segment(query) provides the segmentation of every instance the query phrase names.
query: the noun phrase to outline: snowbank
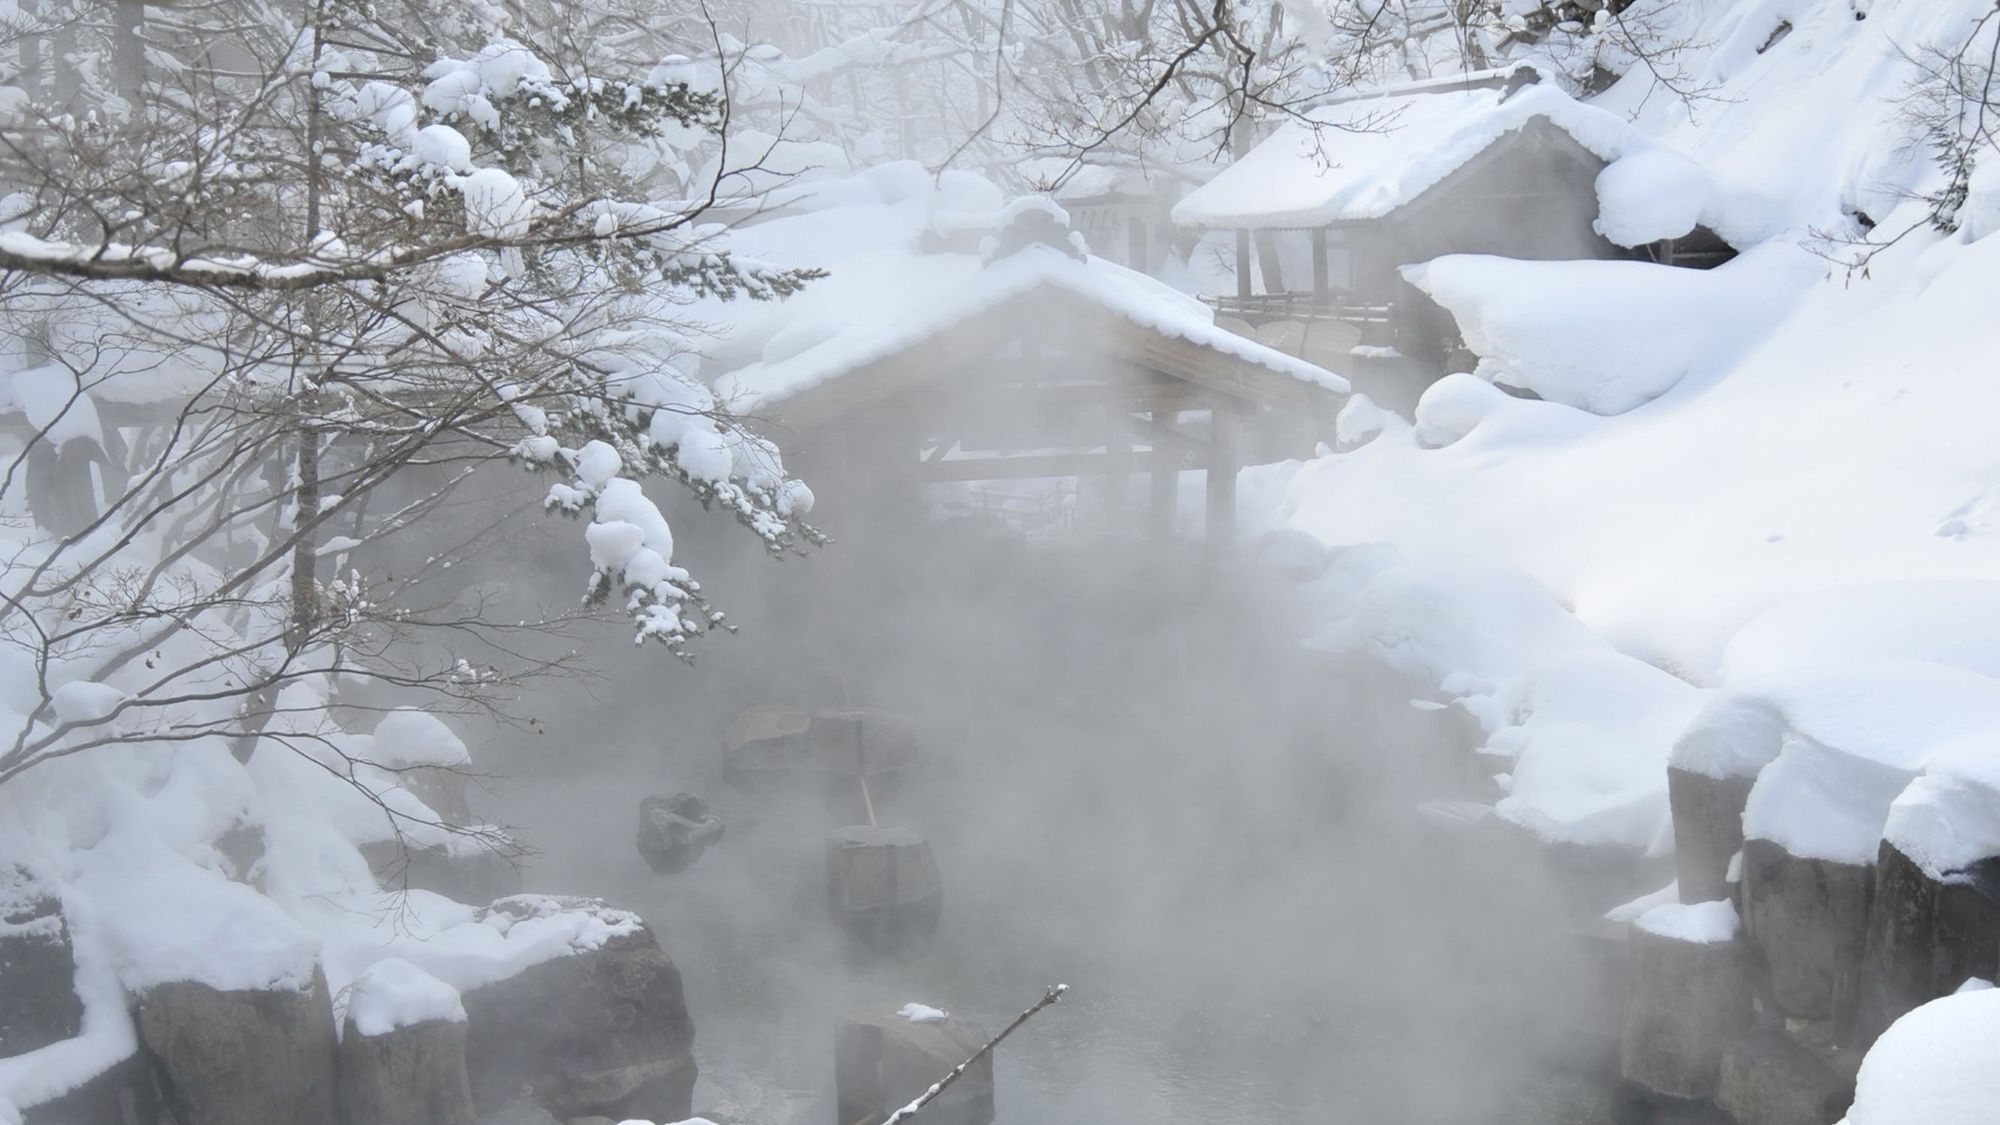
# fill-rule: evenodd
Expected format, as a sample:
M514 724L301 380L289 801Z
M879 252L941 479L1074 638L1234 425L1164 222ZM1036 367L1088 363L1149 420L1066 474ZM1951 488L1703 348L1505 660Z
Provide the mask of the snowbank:
M1823 276L1825 264L1796 247L1776 246L1746 254L1713 270L1694 270L1641 262L1599 261L1535 262L1458 254L1404 269L1405 277L1454 314L1468 347L1482 358L1476 373L1483 378L1532 391L1543 398L1601 415L1621 414L1663 394L1694 372L1739 354L1778 321L1791 297Z
M2000 1107L2000 990L1987 989L1950 995L1927 1003L1898 1019L1869 1050L1858 1072L1855 1101L1840 1125L1985 1125L1993 1120L1996 1105Z
M1734 905L1726 900L1691 904L1665 903L1652 907L1635 921L1636 927L1649 933L1679 941L1701 944L1712 944L1732 941L1742 928Z

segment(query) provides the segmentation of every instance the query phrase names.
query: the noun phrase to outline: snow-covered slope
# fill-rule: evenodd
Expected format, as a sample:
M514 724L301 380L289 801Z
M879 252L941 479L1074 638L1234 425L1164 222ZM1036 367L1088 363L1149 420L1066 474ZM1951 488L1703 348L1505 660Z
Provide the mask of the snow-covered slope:
M1684 100L1639 66L1597 101L1656 139L1776 204L1771 238L1708 274L1642 265L1446 259L1414 273L1455 312L1488 361L1479 374L1537 390L1549 402L1511 398L1464 374L1428 391L1412 422L1390 419L1368 444L1299 467L1273 520L1338 549L1327 578L1328 644L1368 644L1469 702L1514 764L1501 813L1552 837L1663 848L1665 755L1707 690L1786 673L1806 681L1883 650L1953 675L1994 676L2000 635L1963 624L1989 618L2000 571L2000 465L1992 437L2000 390L1990 371L2000 335L1990 308L2000 281L2000 239L1989 238L1978 181L1957 233L1934 230L1921 197L1941 180L1907 113L1919 58L1929 46L1957 46L1991 4L1978 0L1708 0L1683 5L1690 46L1670 61ZM1553 676L1605 679L1604 664L1624 660L1674 673L1686 693L1648 690L1637 672L1602 687L1596 713L1574 716L1539 701ZM1496 655L1459 617L1530 621L1559 642ZM1901 749L1905 780L1932 755L1928 743ZM1890 793L1863 801L1876 833ZM2000 727L2000 709L1966 724ZM1846 731L1820 738L1837 755Z

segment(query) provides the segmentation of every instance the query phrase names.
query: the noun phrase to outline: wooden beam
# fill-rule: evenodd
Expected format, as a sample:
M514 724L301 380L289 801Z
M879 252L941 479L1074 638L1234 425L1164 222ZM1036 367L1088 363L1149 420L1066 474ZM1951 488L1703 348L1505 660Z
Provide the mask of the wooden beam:
M1198 454L1155 451L1145 453L1127 452L1121 460L1099 453L1064 453L972 458L912 463L907 467L914 479L923 482L974 481L1036 478L1097 476L1112 472L1151 471L1159 468L1198 469L1204 467L1206 458Z

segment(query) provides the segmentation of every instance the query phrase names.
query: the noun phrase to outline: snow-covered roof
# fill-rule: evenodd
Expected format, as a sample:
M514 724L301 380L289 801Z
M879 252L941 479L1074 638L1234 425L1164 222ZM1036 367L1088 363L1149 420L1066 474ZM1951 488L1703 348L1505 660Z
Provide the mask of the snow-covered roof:
M1306 120L1291 120L1174 208L1173 219L1184 227L1260 229L1309 227L1382 218L1411 202L1510 133L1540 117L1607 163L1647 144L1645 137L1616 115L1578 102L1546 80L1509 94L1502 88L1421 87L1344 100L1308 112Z
M993 197L945 198L927 187L895 204L833 208L759 224L736 232L738 248L762 258L788 258L827 269L830 275L783 302L747 313L710 361L728 372L714 383L718 398L740 412L776 412L798 422L782 405L805 393L977 322L993 324L1002 336L1055 332L1057 317L1087 344L1109 346L1089 325L1127 326L1199 355L1200 362L1177 374L1199 383L1207 372L1241 390L1243 379L1267 378L1307 393L1346 393L1349 384L1341 376L1218 327L1208 306L1158 280L1065 246L1030 244L1007 254L983 253L936 247L941 232L964 248L967 232L1002 229L1033 208L1066 225L1067 218L1056 205L1034 197L1000 209ZM1032 306L1036 319L1008 319ZM933 235L930 249L919 246L926 231Z

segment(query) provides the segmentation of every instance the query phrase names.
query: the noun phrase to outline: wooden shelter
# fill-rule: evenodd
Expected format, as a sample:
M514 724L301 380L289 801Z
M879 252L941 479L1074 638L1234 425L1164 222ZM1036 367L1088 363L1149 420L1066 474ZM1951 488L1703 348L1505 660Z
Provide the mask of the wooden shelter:
M1312 124L1289 122L1175 207L1175 220L1186 227L1235 233L1237 292L1209 297L1219 313L1256 326L1278 321L1335 321L1354 326L1358 343L1437 362L1456 344L1456 327L1444 312L1402 279L1402 267L1454 253L1486 254L1523 259L1640 259L1693 267L1713 267L1735 251L1703 226L1640 246L1621 246L1601 233L1598 179L1611 160L1646 143L1628 124L1601 110L1575 102L1527 68L1351 95L1329 101L1311 113Z
M1159 282L1080 252L1053 207L1014 214L981 257L948 251L910 257L906 268L935 276L924 298L843 328L807 351L734 373L717 385L722 399L766 417L778 428L780 445L836 498L884 491L945 482L1086 478L1102 481L1113 524L1138 507L1127 491L1133 475L1149 477L1149 522L1156 531L1170 530L1181 471L1205 471L1207 526L1214 533L1233 525L1236 471L1245 463L1308 452L1348 389L1341 377L1218 328L1206 307Z

